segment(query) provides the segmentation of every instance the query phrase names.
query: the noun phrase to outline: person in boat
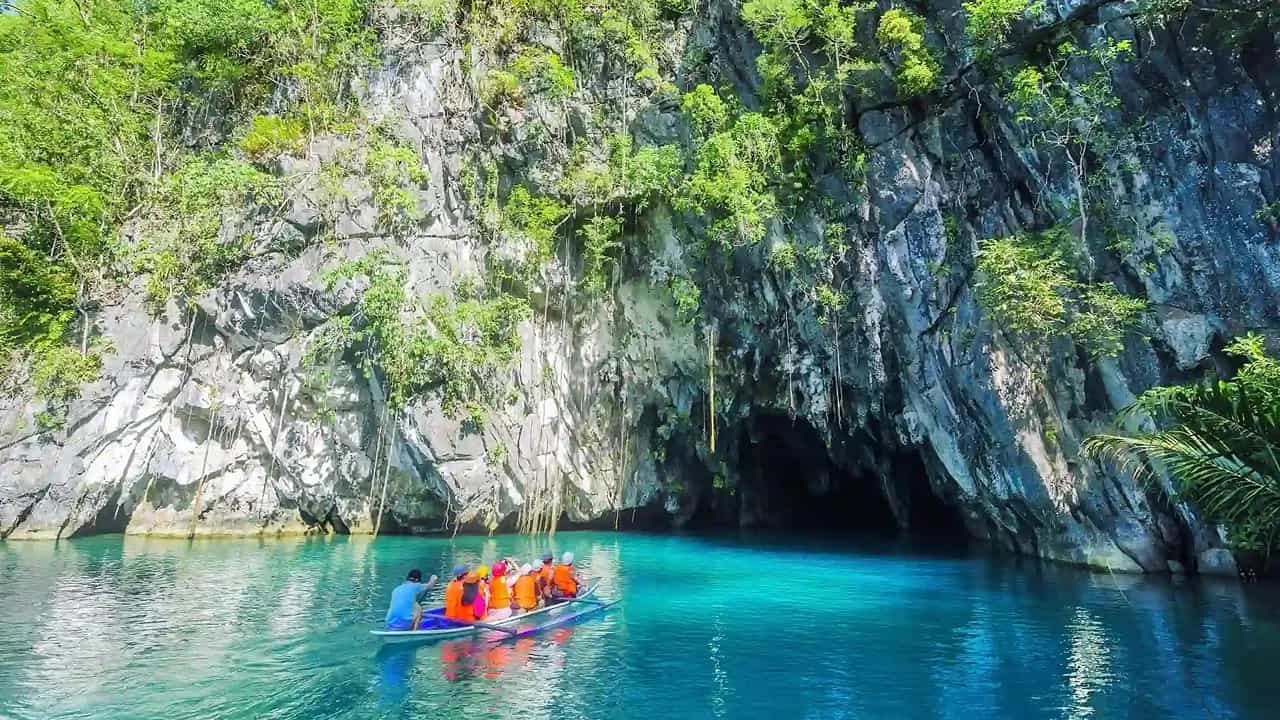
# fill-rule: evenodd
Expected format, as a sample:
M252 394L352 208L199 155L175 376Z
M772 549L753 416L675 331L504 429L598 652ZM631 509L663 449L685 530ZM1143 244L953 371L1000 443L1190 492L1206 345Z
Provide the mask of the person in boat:
M477 579L477 591L475 599L473 603L473 611L476 620L483 620L488 617L490 605L489 598L489 569L486 565L481 565L476 568L475 572Z
M511 586L514 578L508 579L507 574L507 562L501 560L494 563L491 568L492 577L489 584L489 618L495 621L505 619L511 616L513 609Z
M541 566L538 572L538 587L540 596L545 599L549 599L552 597L551 592L554 585L554 555L548 552L543 555Z
M445 592L445 609L444 616L449 619L474 621L472 605L464 606L463 598L464 594L464 580L469 574L469 568L465 565L457 565L453 570L453 579L447 586Z
M574 565L574 553L567 551L562 555L561 564L555 566L553 573L552 597L556 599L565 599L577 597L578 592L583 583L581 579L577 574Z
M477 598L481 595L481 580L478 571L474 570L464 574L461 580L461 594L459 598L458 616L446 616L458 620L472 622L481 619L475 615Z
M512 604L514 612L528 612L537 608L541 597L539 586L539 571L530 563L525 563L520 569L512 587Z
M427 592L437 583L437 577L433 574L426 583L422 582L421 571L415 568L409 571L405 581L393 589L386 619L386 630L417 630L421 620L423 611L421 603Z

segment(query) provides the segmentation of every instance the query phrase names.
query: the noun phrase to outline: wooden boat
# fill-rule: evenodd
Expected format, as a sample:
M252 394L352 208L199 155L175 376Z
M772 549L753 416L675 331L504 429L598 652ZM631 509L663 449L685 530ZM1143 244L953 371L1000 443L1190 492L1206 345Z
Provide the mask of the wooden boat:
M440 607L425 611L418 631L378 629L369 632L386 643L418 642L463 637L488 632L510 638L514 635L471 625L460 625L443 618L444 608ZM554 618L557 622L567 609L582 604L573 602L562 602L485 624L500 627L514 625L539 616ZM590 598L599 586L598 582L589 586L578 596L579 600ZM603 606L594 603L590 608L596 610ZM536 625L537 630L550 625L545 624ZM577 617L585 613L566 613ZM519 630L516 634L525 634L527 629Z

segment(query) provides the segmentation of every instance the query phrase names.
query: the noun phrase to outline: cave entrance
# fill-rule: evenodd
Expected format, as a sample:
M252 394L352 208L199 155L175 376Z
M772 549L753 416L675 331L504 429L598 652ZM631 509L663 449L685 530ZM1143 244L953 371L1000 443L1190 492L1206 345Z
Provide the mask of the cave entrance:
M857 439L839 462L833 458L818 432L804 420L770 414L753 417L751 426L743 431L739 444L739 475L737 524L741 527L799 531L841 532L893 536L905 533L955 544L968 538L959 510L933 493L923 454L928 448L887 452L868 436Z

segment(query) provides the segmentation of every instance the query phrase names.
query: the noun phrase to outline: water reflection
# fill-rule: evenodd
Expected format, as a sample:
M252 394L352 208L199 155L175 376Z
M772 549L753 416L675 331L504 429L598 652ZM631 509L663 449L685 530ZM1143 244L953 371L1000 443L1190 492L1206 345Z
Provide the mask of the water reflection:
M1091 696L1109 685L1112 680L1109 661L1110 649L1104 636L1101 624L1085 608L1076 608L1073 619L1066 629L1069 639L1070 649L1066 680L1071 692L1071 709L1068 716L1074 720L1091 717L1095 711L1090 702Z

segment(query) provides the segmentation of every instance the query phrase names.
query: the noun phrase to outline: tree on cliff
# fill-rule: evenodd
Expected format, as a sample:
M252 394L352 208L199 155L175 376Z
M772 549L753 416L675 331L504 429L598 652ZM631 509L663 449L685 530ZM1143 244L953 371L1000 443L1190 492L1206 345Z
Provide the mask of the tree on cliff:
M1087 455L1116 462L1140 480L1150 479L1163 468L1174 478L1180 496L1192 504L1207 520L1226 525L1232 544L1239 549L1259 551L1268 555L1280 539L1280 362L1266 355L1262 337L1251 333L1227 346L1224 351L1245 361L1234 378L1197 384L1154 387L1144 393L1120 415L1153 428L1128 435L1102 434L1091 437L1082 446Z

